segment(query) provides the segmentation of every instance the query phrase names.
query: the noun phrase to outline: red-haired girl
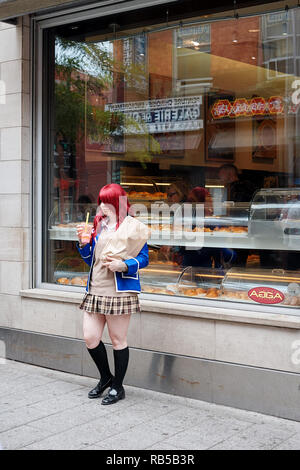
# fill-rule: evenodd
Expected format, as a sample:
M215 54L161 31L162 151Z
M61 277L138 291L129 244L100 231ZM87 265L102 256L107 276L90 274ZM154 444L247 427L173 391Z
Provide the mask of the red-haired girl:
M138 294L141 290L139 278L139 269L147 266L149 261L147 243L148 231L146 226L130 215L130 207L125 190L119 184L108 184L100 190L98 200L100 210L94 220L94 224L89 243L82 244L82 235L84 228L81 224L76 228L79 240L78 249L85 262L91 266L85 295L80 307L83 311L83 333L87 348L100 373L100 381L88 394L89 398L98 398L106 388L110 389L102 401L103 405L112 404L125 397L123 382L127 369L129 357L129 350L127 344L127 334L131 314L140 312ZM101 338L106 323L112 343L115 368L115 376L110 371L106 350Z

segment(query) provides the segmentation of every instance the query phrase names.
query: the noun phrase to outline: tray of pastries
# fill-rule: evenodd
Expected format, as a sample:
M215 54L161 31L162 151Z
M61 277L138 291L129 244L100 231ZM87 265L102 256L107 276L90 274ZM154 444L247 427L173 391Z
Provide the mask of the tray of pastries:
M189 297L210 298L217 298L221 296L221 290L213 287L204 289L200 287L177 287L176 284L170 285L162 286L161 287L153 285L142 285L142 292L147 293L174 295L185 296Z
M86 276L78 276L72 275L74 276L69 275L71 276L63 276L59 277L56 279L56 283L60 285L66 285L77 286L86 287L87 285L88 277Z
M156 192L138 191L129 191L128 194L128 198L136 200L136 199L141 200L163 200L167 199L167 194L163 192Z
M151 233L166 232L175 232L179 231L194 232L194 233L198 232L208 234L214 236L222 236L222 237L226 234L232 236L236 235L241 236L248 236L248 227L244 226L229 226L219 227L217 226L213 228L204 226L205 227L195 227L193 228L184 226L184 225L175 227L171 224L162 224L156 223L158 224L148 224L148 229L149 227Z
M152 285L148 285L142 284L141 289L143 293L165 294L168 295L175 295L175 292L169 288L165 287L161 287Z
M185 287L182 286L178 287L178 294L190 297L212 298L217 298L221 296L222 294L221 289L214 287L202 288L204 287Z

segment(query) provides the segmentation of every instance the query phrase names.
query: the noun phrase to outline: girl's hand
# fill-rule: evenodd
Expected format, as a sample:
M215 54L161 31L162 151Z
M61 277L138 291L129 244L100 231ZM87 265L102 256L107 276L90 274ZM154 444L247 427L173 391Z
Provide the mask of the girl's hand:
M106 258L106 262L103 262L103 265L107 267L113 272L126 272L127 270L127 264L120 260L116 260L112 258L108 257Z
M84 227L82 226L84 225L77 225L76 230L77 228L77 234L79 242L81 242L81 236L83 232Z
M76 227L77 231L77 234L80 245L84 246L85 245L87 244L85 240L83 243L82 236L84 232L85 224L81 224Z

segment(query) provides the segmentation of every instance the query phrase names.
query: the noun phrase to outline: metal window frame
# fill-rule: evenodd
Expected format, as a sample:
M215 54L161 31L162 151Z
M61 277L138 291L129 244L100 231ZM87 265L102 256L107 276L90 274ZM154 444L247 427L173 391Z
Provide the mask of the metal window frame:
M99 4L86 6L85 8L75 7L64 12L59 12L37 17L39 24L43 29L66 24L78 21L79 22L95 18L95 17L106 16L140 9L174 2L174 0L118 0L120 1L112 0L108 0Z
M121 0L116 4L115 0L107 0L101 7L93 8L86 7L81 9L74 7L74 9L31 18L31 36L32 68L31 72L32 96L32 149L33 153L32 168L32 193L33 197L32 208L32 287L60 291L66 291L65 287L53 284L42 282L42 262L43 208L42 204L43 198L43 92L43 72L44 68L43 45L43 36L46 29L53 27L93 18L97 16L103 16L147 7L162 4L167 4L174 0L133 0L129 2ZM222 300L192 299L176 296L172 297L156 294L146 294L141 294L141 299L161 301L184 306L195 305L219 308L222 313L232 307L236 310L244 310L256 312L299 316L294 309L286 307L276 307L264 305L254 305L246 303L232 302ZM84 288L68 286L68 292L84 292ZM211 21L219 21L233 18L227 17ZM256 16L255 13L246 16ZM263 15L259 11L257 15Z

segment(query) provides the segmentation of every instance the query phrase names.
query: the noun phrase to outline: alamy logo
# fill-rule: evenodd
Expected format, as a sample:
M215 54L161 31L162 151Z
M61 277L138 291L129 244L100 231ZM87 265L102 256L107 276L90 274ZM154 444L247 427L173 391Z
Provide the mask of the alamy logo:
M299 105L300 103L300 80L294 80L292 84L292 88L295 89L296 89L292 94L292 101L294 105Z
M0 340L0 365L6 363L6 346L4 341L2 340Z
M291 356L291 362L295 365L299 365L300 363L300 340L296 340L292 343L291 348L294 350Z
M4 81L2 80L0 80L0 105L2 104L6 104L6 86Z

